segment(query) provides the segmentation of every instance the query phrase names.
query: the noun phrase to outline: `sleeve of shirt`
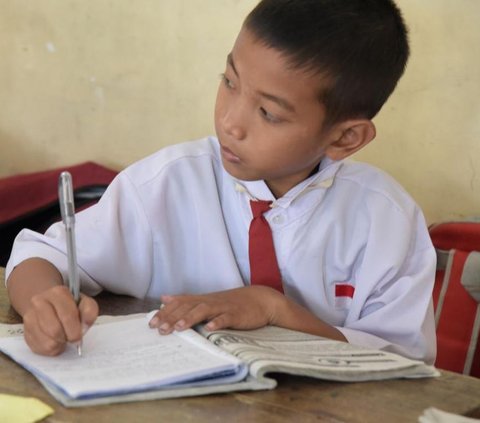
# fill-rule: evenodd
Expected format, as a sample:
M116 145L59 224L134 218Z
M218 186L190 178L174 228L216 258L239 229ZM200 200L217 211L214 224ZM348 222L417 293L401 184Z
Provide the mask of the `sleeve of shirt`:
M350 343L397 353L432 364L436 354L436 339L432 300L432 293L436 264L436 257L422 213L416 208L410 217L400 210L387 210L380 207L371 220L369 235L361 261L355 273L356 286L352 304L344 325L338 328Z
M99 202L76 215L76 238L77 254L82 290L89 295L94 295L105 289L115 293L143 297L148 289L152 276L152 238L150 228L138 192L123 171L115 179L108 188ZM6 270L7 279L14 267L27 258L36 257L44 258L56 266L66 281L67 274L67 262L64 224L60 222L51 226L44 235L28 230L21 231L15 241Z

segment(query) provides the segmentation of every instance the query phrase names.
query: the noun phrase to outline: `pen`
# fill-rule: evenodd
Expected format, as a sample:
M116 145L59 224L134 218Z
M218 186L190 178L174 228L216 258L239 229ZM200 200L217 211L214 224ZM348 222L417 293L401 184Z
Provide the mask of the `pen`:
M75 211L73 191L72 177L70 173L65 171L60 174L59 179L59 202L62 220L65 226L68 261L68 286L76 304L78 305L80 300L80 287L76 254L75 231ZM77 345L77 352L80 357L82 354L82 341L81 339Z

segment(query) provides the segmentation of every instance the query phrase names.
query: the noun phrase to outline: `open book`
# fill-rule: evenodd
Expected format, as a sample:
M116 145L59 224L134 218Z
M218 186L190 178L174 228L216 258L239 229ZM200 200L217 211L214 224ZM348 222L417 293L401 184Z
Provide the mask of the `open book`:
M83 354L80 358L72 344L62 355L55 357L44 357L32 353L23 338L22 325L0 324L0 350L31 372L50 393L64 406L72 407L121 402L200 395L232 391L272 389L276 386L276 381L265 374L272 372L280 372L322 379L348 382L410 377L431 377L439 374L433 367L391 353L354 346L349 344L272 326L250 331L226 330L207 332L201 328L160 336L156 330L149 328L145 314L117 317L101 316L85 336L83 342Z

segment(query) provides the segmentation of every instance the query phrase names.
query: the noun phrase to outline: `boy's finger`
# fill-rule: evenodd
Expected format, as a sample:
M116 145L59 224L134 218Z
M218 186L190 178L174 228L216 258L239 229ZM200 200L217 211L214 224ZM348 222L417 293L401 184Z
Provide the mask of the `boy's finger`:
M63 331L67 340L71 342L77 341L81 338L82 330L79 310L73 298L68 290L62 289L63 290L58 289L55 296L50 297L50 303L53 307L60 323L63 327Z
M98 316L99 310L98 303L92 298L81 294L81 298L79 308L81 319L82 326L90 327L95 321Z
M206 320L216 317L221 312L213 305L209 303L201 302L184 314L180 319L176 321L174 326L176 330L183 330L191 327Z
M24 337L27 344L31 349L35 353L43 355L54 356L60 354L65 349L66 343L64 342L58 342L44 334L34 323L34 327L29 327L25 326L25 332Z
M180 329L175 327L178 321L183 319L183 318L189 311L193 305L191 304L183 304L178 307L174 307L170 312L167 307L165 307L159 311L150 325L152 327L157 327L160 333L164 335L171 333L174 329Z
M159 323L167 323L171 325L175 324L175 323L189 312L197 304L193 303L182 303L177 305L173 307L166 306L161 309L155 316L158 317Z
M227 314L220 314L214 318L209 321L205 326L206 330L212 331L232 327L229 317Z
M24 324L27 328L31 328L32 331L44 333L43 334L47 337L57 342L62 343L66 342L66 335L63 326L59 320L59 318L52 304L46 301L40 301L32 298L32 304L34 301L34 306L35 312L26 313L24 317Z

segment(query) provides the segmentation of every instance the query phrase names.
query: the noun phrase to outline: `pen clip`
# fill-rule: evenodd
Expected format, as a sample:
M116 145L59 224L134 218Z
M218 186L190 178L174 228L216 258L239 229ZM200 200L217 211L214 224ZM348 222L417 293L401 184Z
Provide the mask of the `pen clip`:
M65 171L60 174L59 179L59 186L58 186L60 210L63 223L68 227L72 226L75 222L75 214L74 197L73 188L72 177L70 173Z

